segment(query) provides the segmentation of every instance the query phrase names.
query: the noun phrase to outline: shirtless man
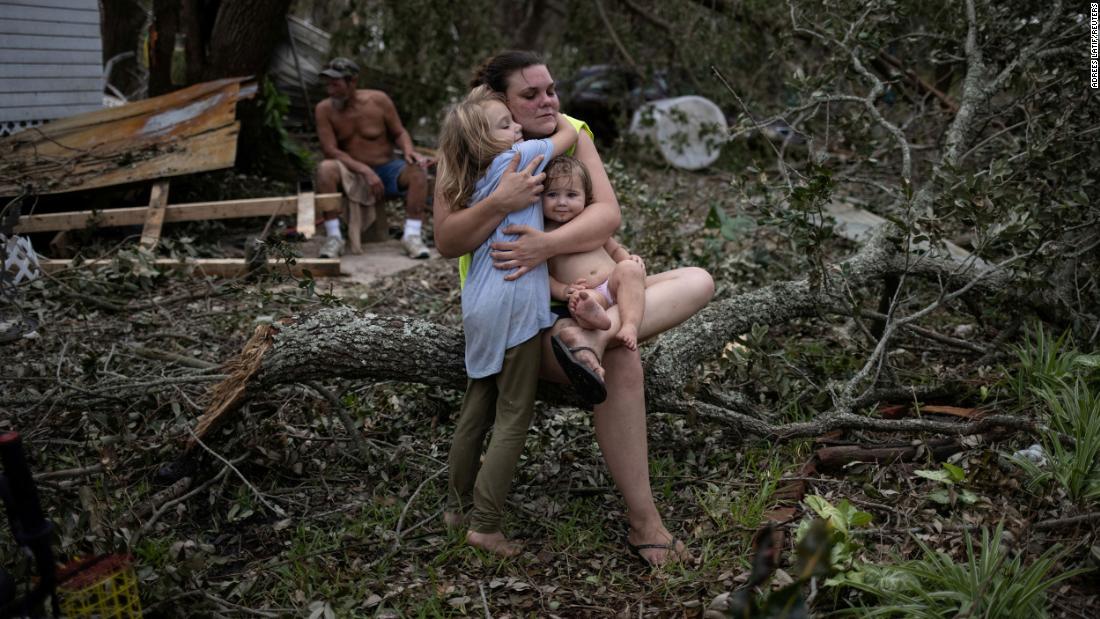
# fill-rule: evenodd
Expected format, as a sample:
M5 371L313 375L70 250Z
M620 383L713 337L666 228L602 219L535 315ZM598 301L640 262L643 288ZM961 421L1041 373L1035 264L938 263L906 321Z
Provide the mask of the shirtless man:
M411 258L428 258L429 252L420 236L427 191L427 177L425 171L432 161L417 153L391 99L380 90L357 89L358 67L351 59L337 57L331 60L321 74L326 81L327 98L316 105L315 114L317 130L324 157L317 170L317 191L331 194L342 188L354 208L359 204L380 204L384 196L405 195L406 217L402 244ZM320 253L320 257L338 257L345 249L338 214L332 211L324 213L327 239ZM401 148L403 158L395 157L395 148Z

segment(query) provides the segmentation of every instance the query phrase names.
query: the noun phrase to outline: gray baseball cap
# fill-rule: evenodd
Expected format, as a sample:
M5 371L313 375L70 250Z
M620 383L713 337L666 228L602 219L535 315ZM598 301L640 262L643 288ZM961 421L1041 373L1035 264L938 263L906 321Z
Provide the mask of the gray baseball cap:
M345 79L354 77L358 75L360 70L357 64L350 59L343 57L337 57L332 59L320 73L321 76L337 79Z

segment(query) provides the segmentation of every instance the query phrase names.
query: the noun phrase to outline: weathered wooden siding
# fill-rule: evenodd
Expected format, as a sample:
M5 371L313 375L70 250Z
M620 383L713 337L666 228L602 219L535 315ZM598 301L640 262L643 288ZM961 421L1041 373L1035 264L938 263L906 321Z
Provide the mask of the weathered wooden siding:
M313 111L312 106L326 97L323 81L319 74L330 59L330 34L298 18L290 16L288 20L289 31L295 42L293 48L288 40L280 45L274 52L269 69L270 74L277 88L290 98L290 110L288 122L291 125L301 125L307 122L306 117L312 118ZM309 93L308 103L302 89L303 82ZM297 64L294 56L297 51Z
M0 136L43 121L65 117L102 108L102 52L98 0L0 0Z

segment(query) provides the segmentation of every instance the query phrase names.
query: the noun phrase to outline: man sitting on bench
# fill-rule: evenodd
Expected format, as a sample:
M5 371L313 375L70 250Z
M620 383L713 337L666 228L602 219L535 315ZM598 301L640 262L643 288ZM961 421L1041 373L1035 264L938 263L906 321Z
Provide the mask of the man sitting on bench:
M402 243L411 258L428 258L429 252L421 237L421 228L427 193L427 176L425 170L432 161L414 151L412 139L402 124L392 100L383 91L357 88L359 68L351 59L337 57L331 60L321 74L326 81L327 98L316 105L315 114L317 130L324 157L317 170L317 191L330 194L341 188L349 200L351 209L372 205L377 208L386 196L405 196L406 218ZM327 239L320 253L321 258L339 257L345 249L337 212L328 212L324 214ZM352 233L353 245L358 238L356 230ZM403 152L403 157L395 156L397 147Z

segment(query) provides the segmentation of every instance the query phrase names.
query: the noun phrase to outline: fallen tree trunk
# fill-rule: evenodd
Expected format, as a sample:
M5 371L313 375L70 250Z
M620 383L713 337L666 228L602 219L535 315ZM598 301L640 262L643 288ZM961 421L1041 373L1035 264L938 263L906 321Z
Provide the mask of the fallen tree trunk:
M199 438L228 418L250 397L281 384L328 380L336 378L408 382L460 390L465 387L464 344L461 331L411 316L365 314L340 306L286 319L279 324L259 327L240 358L230 363L228 379L213 390L211 399L195 429ZM883 229L850 259L830 267L830 276L817 288L807 280L783 282L716 301L681 326L661 336L643 357L647 398L653 410L677 410L683 407L685 388L694 382L700 362L718 357L725 345L758 324L776 326L796 318L847 312L846 291L870 285L883 278L915 271L945 281L955 279L959 285L981 278L976 289L1004 289L1012 273L978 268L947 259L908 255L899 251L900 243ZM542 383L539 397L545 401L578 404L567 387Z

